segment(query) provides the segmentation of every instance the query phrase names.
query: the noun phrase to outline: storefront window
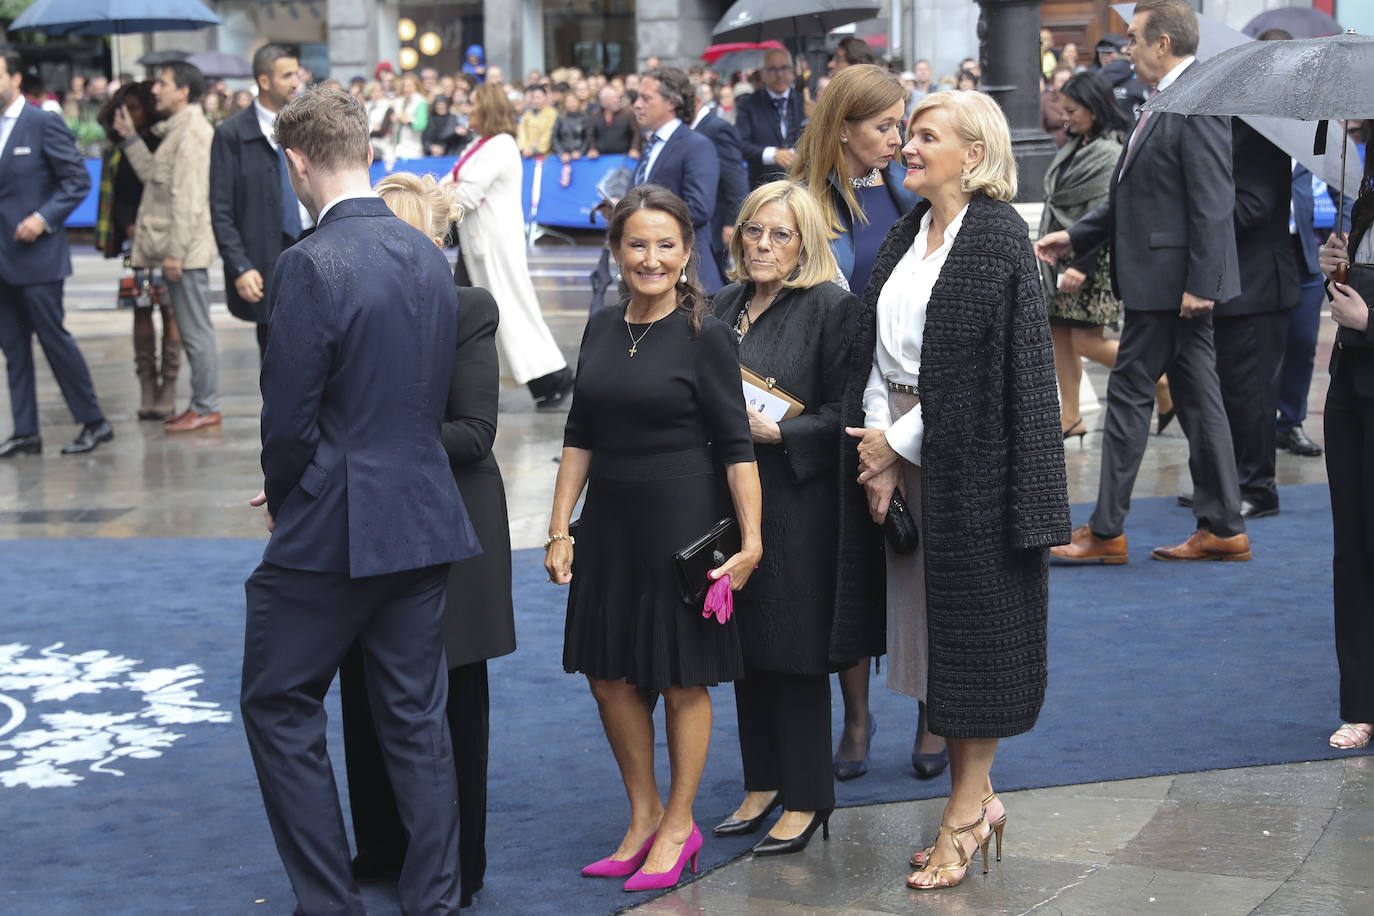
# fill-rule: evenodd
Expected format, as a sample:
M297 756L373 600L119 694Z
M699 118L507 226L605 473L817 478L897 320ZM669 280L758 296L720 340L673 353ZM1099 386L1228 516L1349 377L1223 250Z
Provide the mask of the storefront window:
M575 66L588 73L600 70L608 74L628 72L635 68L635 0L543 0L544 61L546 71L561 67Z

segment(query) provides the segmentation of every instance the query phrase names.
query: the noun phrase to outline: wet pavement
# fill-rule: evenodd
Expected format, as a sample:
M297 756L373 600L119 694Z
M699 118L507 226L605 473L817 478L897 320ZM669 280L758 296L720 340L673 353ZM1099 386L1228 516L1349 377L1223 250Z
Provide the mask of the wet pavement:
M985 877L976 870L958 889L922 893L904 887L905 862L918 841L934 839L943 802L935 800L844 809L834 814L828 843L817 836L802 854L778 858L740 860L637 910L644 913L825 914L909 913L919 908L951 913L1374 914L1374 760L1356 755L1344 760L1220 771L1007 793L1006 858ZM67 293L68 327L78 340L117 438L86 456L61 456L57 451L78 432L41 357L36 357L44 455L0 462L0 539L95 537L263 537L262 515L246 503L259 489L257 353L253 330L223 308L223 278L217 266L211 270L224 422L221 430L167 436L157 422L138 422L129 312L113 308L119 266L82 250L78 239ZM538 547L545 535L565 413L536 411L527 392L507 379L503 384L496 452L507 484L513 548ZM591 299L586 280L599 251L585 235L575 247L545 239L530 261L546 319L572 362ZM1134 492L1139 498L1188 492L1187 444L1175 422L1163 436L1153 436ZM1085 412L1090 434L1066 445L1072 501L1091 501L1097 487L1102 410ZM1325 321L1306 432L1319 442L1332 325ZM1280 453L1279 485L1324 482L1323 461ZM1094 364L1086 372L1093 391L1105 393L1106 371ZM0 385L0 439L9 435L8 395ZM178 407L186 404L190 378L183 369ZM1335 726L1334 710L1313 713ZM1255 740L1263 741L1263 719L1256 721Z

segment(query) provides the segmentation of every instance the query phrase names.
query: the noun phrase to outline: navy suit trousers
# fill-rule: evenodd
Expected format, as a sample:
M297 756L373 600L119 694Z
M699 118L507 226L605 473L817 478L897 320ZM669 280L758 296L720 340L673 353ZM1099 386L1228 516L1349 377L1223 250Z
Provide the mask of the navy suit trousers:
M450 736L445 716L447 676L440 629L449 564L362 578L282 568L264 561L246 581L247 611L241 699L243 720L275 842L303 914L363 914L363 903L351 873L349 848L332 768L326 747L324 697L346 653L356 639L363 649L367 690L401 819L411 839L397 889L405 913L456 913L459 908L458 803Z
M0 345L7 363L10 397L13 419L13 436L35 435L40 432L36 397L32 339L36 335L65 400L76 422L83 425L103 420L103 415L97 401L88 367L74 340L64 327L62 302L63 282L59 281L14 287L0 280Z

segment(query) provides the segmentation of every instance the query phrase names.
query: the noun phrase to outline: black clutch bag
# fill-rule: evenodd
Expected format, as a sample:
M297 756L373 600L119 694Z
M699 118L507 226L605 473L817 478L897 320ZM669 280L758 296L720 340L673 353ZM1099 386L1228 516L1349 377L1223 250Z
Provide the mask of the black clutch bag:
M1366 264L1352 264L1347 265L1347 278L1345 282L1363 297L1367 305L1374 305L1374 265Z
M899 490L893 490L883 526L885 536L889 544L896 553L905 555L915 551L919 544L919 533L913 517Z
M709 571L718 567L741 549L741 534L736 520L732 516L720 520L701 536L676 552L674 556L678 588L683 601L688 604L700 604L711 582L707 575Z

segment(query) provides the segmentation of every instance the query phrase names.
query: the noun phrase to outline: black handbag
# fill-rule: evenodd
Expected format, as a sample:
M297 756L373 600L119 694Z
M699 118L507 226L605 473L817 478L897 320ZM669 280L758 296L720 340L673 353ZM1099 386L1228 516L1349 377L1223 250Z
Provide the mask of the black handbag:
M909 554L916 550L919 544L919 533L913 517L900 491L893 489L883 526L885 536L893 551L901 555Z
M1367 305L1374 306L1374 265L1352 263L1347 266L1347 278L1345 283L1356 291L1365 301Z
M730 516L720 520L701 536L676 552L674 556L679 592L684 604L700 604L711 582L707 575L710 570L717 568L741 549L741 535L736 519Z

